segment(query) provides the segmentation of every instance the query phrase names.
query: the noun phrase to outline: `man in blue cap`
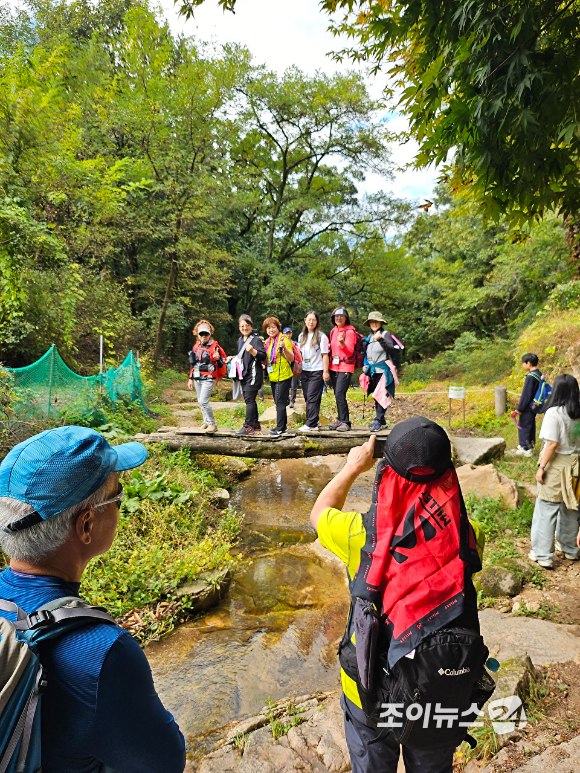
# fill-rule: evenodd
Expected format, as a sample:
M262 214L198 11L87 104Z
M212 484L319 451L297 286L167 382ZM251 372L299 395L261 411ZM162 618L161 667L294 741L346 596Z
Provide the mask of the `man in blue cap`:
M15 446L0 464L0 544L11 565L0 574L0 598L13 602L30 614L41 606L62 597L78 596L83 571L90 559L106 552L111 547L118 524L120 505L123 494L118 473L142 465L147 455L145 447L136 441L113 447L97 432L83 427L67 426L44 431ZM127 632L112 623L91 622L42 645L41 658L49 677L42 708L42 768L51 773L93 773L104 771L123 773L182 773L185 763L184 739L172 717L163 706L154 689L151 671L143 651Z

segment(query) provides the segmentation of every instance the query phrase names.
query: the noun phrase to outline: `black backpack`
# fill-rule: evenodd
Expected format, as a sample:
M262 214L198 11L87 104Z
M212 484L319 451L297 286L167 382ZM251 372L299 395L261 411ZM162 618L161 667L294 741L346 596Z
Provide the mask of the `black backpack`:
M475 747L475 742L468 733L468 726L478 720L478 712L494 692L495 683L485 668L489 652L480 635L469 630L449 628L437 631L428 636L416 647L413 657L401 657L390 670L385 651L379 647L377 661L374 665L374 689L367 690L362 686L357 664L356 649L346 636L341 643L339 654L342 668L357 684L363 710L370 724L381 731L377 740L384 738L416 750L434 750L458 745L465 740Z

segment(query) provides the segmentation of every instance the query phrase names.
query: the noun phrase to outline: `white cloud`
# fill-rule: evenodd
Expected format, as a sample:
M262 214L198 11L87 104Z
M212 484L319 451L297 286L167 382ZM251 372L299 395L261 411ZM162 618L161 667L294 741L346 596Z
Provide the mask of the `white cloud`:
M329 73L353 69L351 62L338 63L329 56L330 52L340 49L347 42L333 36L328 29L329 19L319 8L317 0L238 0L235 14L223 11L215 0L208 0L196 10L194 18L189 20L180 17L172 0L162 0L162 8L174 32L194 36L204 41L214 41L218 43L236 42L248 47L255 61L279 72L293 65L310 74L320 70ZM413 159L417 146L413 141L402 145L392 145L391 149L394 163L399 168L393 182L371 173L361 187L369 193L384 189L401 198L414 200L431 198L437 174L433 169L419 171L405 168ZM365 74L368 89L374 98L379 98L386 81L384 76ZM404 118L395 114L390 114L388 124L393 131L399 131L407 127Z

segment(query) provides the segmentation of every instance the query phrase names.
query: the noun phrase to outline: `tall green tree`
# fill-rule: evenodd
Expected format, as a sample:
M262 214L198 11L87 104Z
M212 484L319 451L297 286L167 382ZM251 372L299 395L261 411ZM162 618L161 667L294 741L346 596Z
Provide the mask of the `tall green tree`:
M509 0L496 4L483 0L457 0L443 3L436 0L321 0L320 7L332 16L334 32L346 35L353 43L337 55L371 63L392 76L392 91L397 107L408 119L412 136L419 142L417 165L442 164L446 169L447 176L457 190L469 190L496 217L507 214L518 223L553 210L572 216L580 211L580 120L575 107L580 96L580 2L576 0L535 0ZM183 13L191 14L204 0L178 0ZM218 0L221 6L232 11L237 0Z

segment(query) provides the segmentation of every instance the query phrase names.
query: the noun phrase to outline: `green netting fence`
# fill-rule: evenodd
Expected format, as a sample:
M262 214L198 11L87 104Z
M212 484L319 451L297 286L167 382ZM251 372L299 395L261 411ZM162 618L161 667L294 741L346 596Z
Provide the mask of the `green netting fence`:
M84 377L77 374L66 365L54 344L40 359L28 366L20 368L5 368L12 378L11 388L14 397L10 404L15 415L21 418L45 417L54 416L68 410L81 412L96 406L104 398L109 400L114 404L120 400L138 401L144 406L140 368L131 350L119 368L111 368L102 375Z

